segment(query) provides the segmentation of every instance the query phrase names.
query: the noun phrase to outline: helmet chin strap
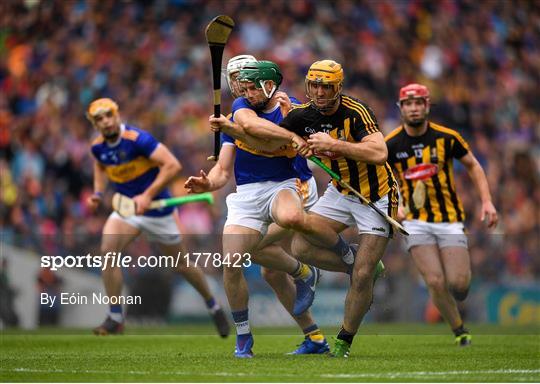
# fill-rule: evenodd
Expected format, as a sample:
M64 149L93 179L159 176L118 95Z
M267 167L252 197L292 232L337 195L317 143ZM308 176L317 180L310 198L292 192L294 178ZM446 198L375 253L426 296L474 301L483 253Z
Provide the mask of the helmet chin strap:
M271 99L277 90L275 83L274 84L270 92L268 93L266 90L266 89L265 85L268 80L262 81L264 80L259 80L259 84L261 87L265 96L269 99Z

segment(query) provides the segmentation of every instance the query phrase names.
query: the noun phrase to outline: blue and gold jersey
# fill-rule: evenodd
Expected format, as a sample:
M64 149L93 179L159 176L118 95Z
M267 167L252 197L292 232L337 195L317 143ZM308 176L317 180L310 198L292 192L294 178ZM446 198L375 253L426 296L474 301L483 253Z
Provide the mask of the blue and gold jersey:
M93 141L91 149L93 155L96 159L105 169L106 174L113 185L116 191L129 197L133 197L142 193L153 183L159 172L159 166L149 158L159 143L150 133L144 131L134 127L122 124L120 137L117 143L113 145L107 143L101 135ZM144 215L156 217L168 215L173 211L173 208L163 208L165 209L149 210ZM154 200L171 197L169 191L165 188L159 194L154 197Z
M307 160L297 155L290 145L286 145L275 151L270 152L260 148L253 148L239 140L235 139L228 135L222 133L222 141L224 144L235 145L237 148L235 164L235 176L237 185L268 181L282 181L291 178L299 178L303 181L308 180L312 175L311 170L307 167ZM234 121L234 114L237 110L245 108L254 110L260 118L279 124L283 119L279 105L276 105L274 109L270 111L260 111L256 110L250 105L246 99L242 97L235 100L232 107L232 115L231 120ZM300 104L297 99L291 97L291 101L295 104Z

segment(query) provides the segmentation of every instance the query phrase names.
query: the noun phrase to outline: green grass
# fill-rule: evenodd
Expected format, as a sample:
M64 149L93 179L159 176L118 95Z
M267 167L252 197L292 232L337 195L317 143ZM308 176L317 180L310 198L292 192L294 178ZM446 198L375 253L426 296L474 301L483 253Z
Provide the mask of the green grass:
M445 326L409 325L367 325L360 327L363 333L355 338L350 359L337 360L324 356L285 356L302 340L294 329L255 329L255 358L250 360L233 359L234 337L223 340L211 334L211 328L193 326L154 328L131 328L124 336L95 337L86 331L49 329L29 332L15 331L3 331L0 340L0 382L9 382L212 382L356 382L360 381L407 382L431 382L435 381L466 382L540 382L540 338L537 328L502 327L473 325L473 346L466 348L459 348L453 345L453 339ZM335 330L326 330L327 336L333 335Z

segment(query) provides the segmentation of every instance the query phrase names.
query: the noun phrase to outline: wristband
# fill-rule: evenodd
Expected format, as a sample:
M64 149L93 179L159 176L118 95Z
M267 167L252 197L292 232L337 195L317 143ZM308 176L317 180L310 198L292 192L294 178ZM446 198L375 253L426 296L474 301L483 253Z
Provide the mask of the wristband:
M94 196L100 199L103 199L103 192L94 192L93 195Z

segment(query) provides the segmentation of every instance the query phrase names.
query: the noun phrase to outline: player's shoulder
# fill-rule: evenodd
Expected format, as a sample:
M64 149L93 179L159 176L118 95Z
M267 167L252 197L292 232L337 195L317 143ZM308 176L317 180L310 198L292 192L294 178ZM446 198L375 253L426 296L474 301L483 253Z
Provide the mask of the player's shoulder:
M250 109L254 109L249 103L246 98L242 97L238 97L240 98L237 98L233 101L232 108L233 113L238 110L241 109L245 108Z
M374 114L368 104L364 102L359 99L346 95L342 95L341 99L341 103L345 108L347 112L356 115L358 115L363 118L366 117L366 114Z
M389 133L389 134L385 136L385 141L390 144L398 140L399 140L400 136L402 136L404 132L404 129L402 125L400 125Z
M432 129L440 135L445 137L462 139L462 138L461 134L456 130L450 128L440 124L435 123L430 121L429 124L430 128Z
M91 143L91 147L97 147L103 144L104 142L104 138L100 133L98 136L92 139Z
M122 138L131 141L137 141L137 140L140 136L144 136L149 135L149 133L139 128L133 126L127 125L125 125L121 135Z
M316 112L313 108L310 108L310 103L303 104L293 104L291 109L283 120L286 125L294 124L298 124L303 121L311 120L315 118Z

